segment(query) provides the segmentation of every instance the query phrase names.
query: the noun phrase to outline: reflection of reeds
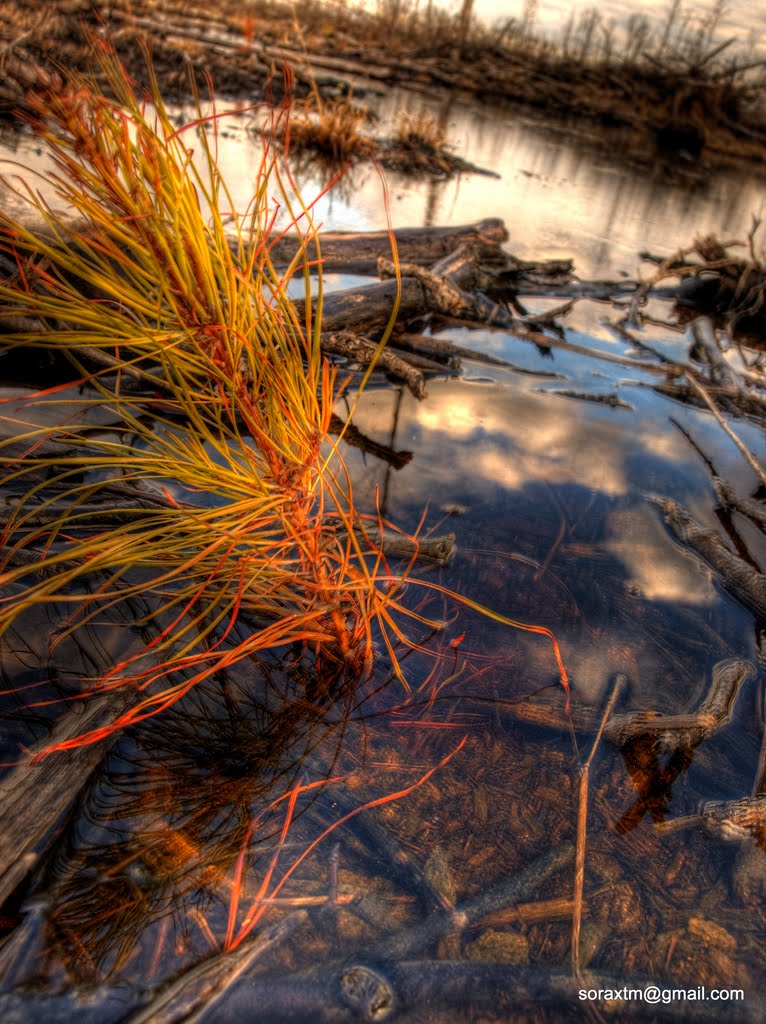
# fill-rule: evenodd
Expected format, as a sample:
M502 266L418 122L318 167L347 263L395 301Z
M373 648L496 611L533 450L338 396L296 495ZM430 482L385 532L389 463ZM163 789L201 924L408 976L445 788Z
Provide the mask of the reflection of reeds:
M224 672L217 680L208 679L160 718L144 723L93 780L51 857L48 879L50 897L49 938L58 954L76 976L88 977L122 970L128 957L135 958L137 948L153 960L161 949L166 973L169 961L182 963L203 953L209 944L219 949L226 930L226 907L231 899L251 898L277 848L284 851L282 809L285 797L319 756L311 752L322 748L320 789L336 756L343 729L344 713L338 708L339 725L328 725L323 716L334 703L313 704L302 696L300 686L287 684L295 667L272 659L249 663L239 683ZM172 933L184 936L183 951L168 949L163 920L172 922ZM235 878L234 870L243 845L247 847L247 879ZM308 843L293 819L289 846ZM266 898L262 913L276 906ZM250 820L257 814L259 827L254 830Z

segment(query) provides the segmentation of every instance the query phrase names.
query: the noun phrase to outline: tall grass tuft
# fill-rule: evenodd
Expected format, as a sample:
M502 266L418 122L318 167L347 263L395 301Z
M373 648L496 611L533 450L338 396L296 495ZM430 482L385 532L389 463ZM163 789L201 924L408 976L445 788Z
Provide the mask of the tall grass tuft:
M153 609L140 624L146 643L100 678L85 682L86 693L128 688L136 700L109 724L48 748L46 752L83 745L166 709L201 680L263 650L293 644L310 655L320 685L354 684L371 670L374 642L392 658L395 674L407 685L396 655L397 645L410 642L405 626L439 627L402 603L404 574L393 574L354 507L350 480L327 429L343 384L321 351L322 263L310 264L306 242L320 246L316 227L267 131L250 206L240 214L220 172L216 155L219 114L215 108L178 128L164 105L149 62L149 92L140 92L109 49L102 44L97 57L109 97L88 76L71 75L66 88L36 101L34 127L56 163L48 182L77 219L53 211L33 188L8 182L44 221L44 233L4 214L0 219L0 250L15 261L19 272L0 284L8 346L54 349L70 360L87 391L75 401L58 386L28 400L61 403L61 427L31 427L0 444L7 486L21 494L0 535L0 633L40 605L68 609L55 641L101 619L111 608L138 594ZM105 438L77 418L87 403L110 411L121 431ZM287 270L278 271L270 256L270 245L289 228L296 232L295 256ZM127 493L142 496L142 506L105 528L103 505ZM301 322L287 288L299 284L310 301L312 274L318 281L318 295ZM552 638L564 683L566 677L553 634L544 627L525 627ZM285 111L266 111L277 125Z

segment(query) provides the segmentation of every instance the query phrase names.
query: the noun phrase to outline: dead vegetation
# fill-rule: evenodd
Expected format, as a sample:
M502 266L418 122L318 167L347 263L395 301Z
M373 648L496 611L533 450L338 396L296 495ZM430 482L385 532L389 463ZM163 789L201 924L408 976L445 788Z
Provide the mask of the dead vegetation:
M369 153L372 139L363 130L369 119L368 111L345 99L323 100L318 92L312 92L308 99L295 102L291 111L289 141L294 148L311 150L334 161L341 163Z
M224 0L214 13L196 3L168 4L155 0L117 0L109 6L69 0L52 8L39 0L7 4L0 32L0 107L8 111L23 105L26 90L48 85L57 63L80 68L88 59L82 28L108 33L132 72L140 74L138 41L149 37L165 96L187 92L186 63L205 70L214 74L218 93L261 98L267 87L279 93L283 87L272 71L287 62L292 68L295 96L305 98L318 86L323 106L305 114L295 136L323 151L356 152L361 121L348 97L352 89L380 90L397 83L428 91L448 89L505 102L525 104L555 116L582 116L622 130L621 144L633 156L703 159L710 164L734 164L763 159L766 148L766 121L762 104L763 60L732 38L719 41L724 3L703 18L675 0L663 25L656 26L636 15L621 29L595 9L570 20L561 38L555 41L536 32L534 3L527 3L523 17L489 27L478 23L465 3L461 15L451 16L429 4L423 9L404 0L381 0L375 12L343 5L256 3L245 6ZM419 145L435 145L427 134Z

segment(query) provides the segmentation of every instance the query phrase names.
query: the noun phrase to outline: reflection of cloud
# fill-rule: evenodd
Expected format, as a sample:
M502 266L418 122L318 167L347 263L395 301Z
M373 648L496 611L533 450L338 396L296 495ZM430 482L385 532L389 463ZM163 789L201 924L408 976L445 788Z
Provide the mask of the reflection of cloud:
M682 601L688 604L708 604L714 602L717 596L709 575L691 556L686 557L679 550L677 558L669 556L673 545L666 533L654 508L646 504L615 512L609 519L611 537L605 548L622 561L629 575L628 584L636 587L643 597L650 600ZM666 557L659 557L664 552Z
M680 497L689 489L689 452L670 434L663 416L611 410L522 388L535 388L535 383L518 385L511 378L503 383L474 385L459 381L429 381L429 398L422 404L405 395L399 406L394 446L412 448L416 453L412 463L390 476L384 489L394 517L406 506L421 508L428 502L459 501L469 505L481 531L482 515L498 515L498 492L528 492L545 483L562 495L562 488L573 485L608 497L620 505L602 527L594 524L603 540L597 542L603 552L619 560L625 568L624 584L647 599L703 605L716 601L716 592L708 576L666 535L656 511L645 499L646 491L669 482ZM390 392L370 392L355 415L360 429L378 439L385 435L395 399ZM370 501L374 486L382 484L383 469L369 464L363 472L367 480L354 490L362 501Z
M639 447L642 453L660 454L665 459L679 462L680 454L664 441L661 429L643 418L639 426L628 421L621 411L605 413L588 403L567 400L499 384L467 385L463 382L434 382L429 383L429 399L421 404L406 396L400 409L398 443L411 446L411 438L416 437L418 454L411 467L397 474L394 491L398 497L422 501L422 495L462 490L467 486L479 493L491 485L515 491L532 482L545 482L557 486L572 483L616 497L629 491L625 461ZM383 409L390 401L390 396L378 393L363 403L355 418L361 430L379 436Z

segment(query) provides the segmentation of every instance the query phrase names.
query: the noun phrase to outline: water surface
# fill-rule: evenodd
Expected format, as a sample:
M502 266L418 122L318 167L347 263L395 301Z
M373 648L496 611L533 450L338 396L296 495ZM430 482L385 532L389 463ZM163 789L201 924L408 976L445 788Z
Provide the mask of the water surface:
M305 909L312 917L253 969L260 983L314 968L373 957L382 938L434 914L437 896L460 907L576 835L578 768L587 740L575 745L569 732L520 724L512 703L541 693L564 700L549 639L504 626L413 582L407 598L419 613L448 624L423 640L425 651L400 650L411 693L390 673L382 641L374 676L356 692L325 692L293 651L244 665L122 738L95 772L15 910L3 959L10 983L29 982L38 999L61 993L60 1020L77 1019L84 1011L73 991L97 982L100 1020L119 1019L116 1007L219 949L231 921L237 864L249 821L260 822L248 850L236 921L259 892L281 840L276 878L331 824L376 798L380 808L356 815L320 844L283 890L257 930ZM743 495L754 490L754 477L710 416L656 393L653 373L556 349L544 351L505 332L452 327L443 336L503 359L527 372L464 360L460 374L431 377L422 403L397 387L375 384L361 403L354 422L371 439L412 456L400 467L352 448L346 454L359 504L410 531L455 532L458 551L449 566L414 573L520 622L540 624L556 633L577 702L601 708L617 673L628 678L622 708L674 713L695 710L707 691L714 665L724 658L758 659L758 625L664 529L652 496L673 496L707 526L717 526L709 469L681 433L681 426ZM699 750L684 772L637 764L604 742L593 765L586 868L583 965L617 979L657 977L680 984L741 987L754 1013L764 992L764 918L757 882L766 854L752 843L727 844L697 828L661 833L656 823L693 813L704 800L735 799L750 793L758 764L760 678L746 682L730 724ZM509 228L508 250L524 258L572 257L582 279L635 276L644 249L667 255L703 233L743 238L764 203L758 176L703 173L690 179L643 172L610 158L596 142L478 106L431 104L459 154L500 174L431 182L390 174L390 213L395 226L448 225L501 216ZM415 947L407 956L531 965L542 971L569 971L571 919L547 909L537 918L527 909ZM132 649L131 609L120 622L95 623L91 650L66 641L50 657L29 639L57 626L32 615L5 654L5 676L19 685L47 678L54 689ZM316 208L326 229L367 230L386 226L380 180L374 168L359 165ZM620 312L604 304L580 303L566 321L567 339L634 360L643 358L603 323ZM258 148L246 116L230 124L220 158L224 173L245 204ZM40 734L40 722L7 687L6 755ZM572 892L571 862L519 902L565 900ZM648 325L640 336L681 359L689 346L685 333ZM300 796L294 827L282 841L286 792L326 778L341 779ZM756 455L766 459L761 429L738 421L737 432ZM441 1018L468 1019L471 991L463 989ZM11 146L22 166L36 158L36 144L22 137ZM402 93L380 101L381 121L390 123ZM306 169L301 182L307 196L322 186L322 175ZM619 397L616 407L558 392ZM539 1019L526 1003L514 1019ZM761 539L742 528L756 552ZM390 805L387 795L412 790ZM531 297L532 310L551 305Z

